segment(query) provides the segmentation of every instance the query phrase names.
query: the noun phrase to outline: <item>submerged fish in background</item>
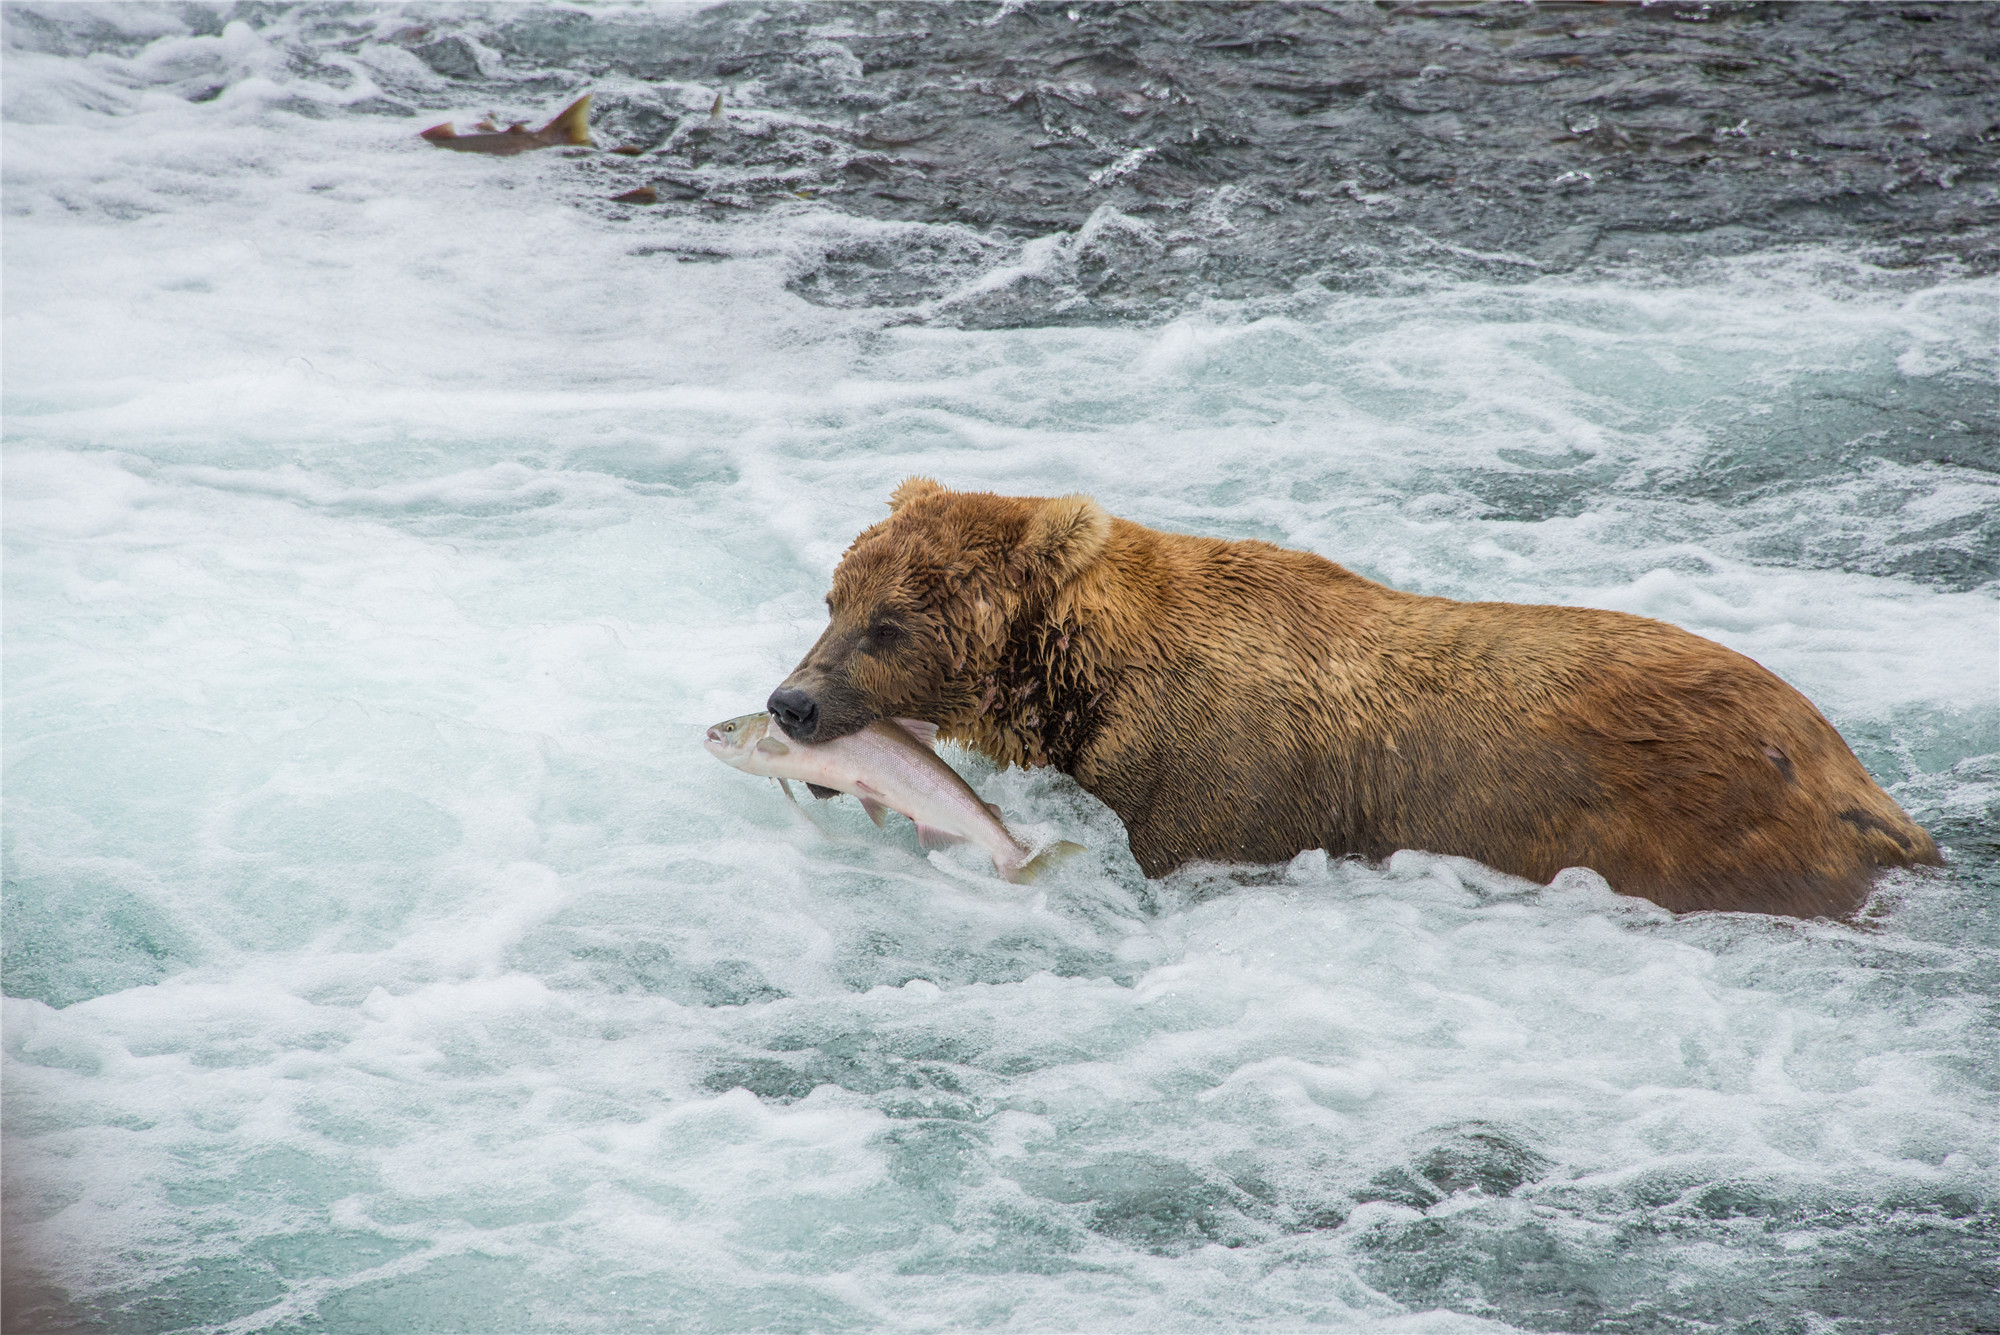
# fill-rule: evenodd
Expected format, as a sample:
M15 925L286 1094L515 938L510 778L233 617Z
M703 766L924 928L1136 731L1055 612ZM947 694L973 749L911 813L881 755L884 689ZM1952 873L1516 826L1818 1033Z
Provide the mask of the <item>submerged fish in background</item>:
M784 738L771 728L769 714L755 712L708 728L705 746L726 763L745 772L778 779L790 795L789 779L799 779L815 786L854 794L879 827L886 807L897 811L916 822L920 845L926 850L969 841L991 856L1000 875L1009 882L1028 882L1041 870L1083 849L1077 844L1061 841L1036 854L1014 837L1000 819L998 809L983 803L961 776L933 752L936 725L910 720L878 720L859 731L824 744L808 745Z
M420 136L436 146L457 151L504 155L511 155L530 150L565 145L590 145L588 118L592 95L586 94L561 112L541 129L531 131L518 122L504 131L458 135L449 121L420 132ZM487 120L481 126L491 126Z

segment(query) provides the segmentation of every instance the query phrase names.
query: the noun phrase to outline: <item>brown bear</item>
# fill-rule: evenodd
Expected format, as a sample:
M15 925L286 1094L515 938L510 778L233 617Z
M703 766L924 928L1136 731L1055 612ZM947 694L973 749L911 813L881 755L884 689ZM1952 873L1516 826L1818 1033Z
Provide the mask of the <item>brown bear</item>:
M833 576L830 627L768 702L783 731L806 743L844 736L883 716L924 719L1001 764L1056 765L1123 820L1139 867L1155 878L1190 860L1271 863L1313 848L1377 859L1403 848L1461 855L1543 883L1568 866L1592 867L1616 889L1671 908L1840 916L1862 905L1875 869L1939 861L1935 844L1868 775L1839 735L1801 694L1746 657L1666 623L1592 608L1461 602L1391 590L1308 552L1158 531L1112 517L1085 495L1040 498L951 491L927 478L910 478L893 491L890 517L859 534Z

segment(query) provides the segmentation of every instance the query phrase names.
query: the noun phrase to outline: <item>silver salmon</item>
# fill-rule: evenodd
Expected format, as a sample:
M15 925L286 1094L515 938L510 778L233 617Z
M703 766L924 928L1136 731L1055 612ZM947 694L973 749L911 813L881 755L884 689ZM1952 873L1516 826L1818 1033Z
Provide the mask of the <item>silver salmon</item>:
M1083 848L1064 840L1037 853L1017 840L1001 820L998 809L983 802L958 773L934 753L936 725L910 720L878 720L860 731L823 744L803 744L784 737L771 727L769 714L755 712L709 727L704 745L723 762L745 772L778 779L790 795L789 779L857 795L870 818L880 827L885 810L895 810L916 822L920 846L928 850L969 841L992 857L997 872L1009 882L1029 882L1039 872Z
M450 121L419 132L420 136L437 146L457 151L504 155L561 145L591 145L588 124L591 95L586 94L561 112L541 129L532 131L519 122L502 131L458 135Z

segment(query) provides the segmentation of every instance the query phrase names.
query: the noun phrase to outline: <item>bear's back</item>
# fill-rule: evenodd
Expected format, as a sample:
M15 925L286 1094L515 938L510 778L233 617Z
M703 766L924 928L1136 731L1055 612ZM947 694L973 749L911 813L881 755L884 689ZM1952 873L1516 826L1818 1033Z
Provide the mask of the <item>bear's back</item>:
M1403 847L1462 854L1544 882L1566 865L1591 865L1620 889L1678 908L1735 908L1836 915L1858 907L1874 867L1936 860L1932 842L1869 777L1838 734L1800 693L1745 656L1669 624L1606 609L1448 600L1390 590L1315 555L1264 544L1167 534L1116 521L1108 578L1079 591L1081 604L1116 599L1116 621L1144 626L1125 656L1137 666L1105 722L1105 745L1129 758L1124 766L1094 755L1076 770L1139 808L1127 822L1148 872L1194 856L1266 862L1312 846L1376 857Z

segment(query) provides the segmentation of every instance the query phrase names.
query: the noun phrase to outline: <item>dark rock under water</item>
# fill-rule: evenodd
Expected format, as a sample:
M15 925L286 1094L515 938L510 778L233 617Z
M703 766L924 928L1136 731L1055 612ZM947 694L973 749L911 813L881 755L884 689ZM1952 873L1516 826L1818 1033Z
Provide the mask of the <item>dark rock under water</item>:
M1144 315L1207 296L1247 296L1361 280L1395 256L1497 277L1697 257L1824 240L1867 248L1876 263L1971 273L2000 268L2000 10L1989 4L1048 4L728 5L691 13L495 12L479 39L499 57L490 65L553 84L606 78L714 86L725 94L720 118L638 91L599 92L600 137L649 150L608 164L621 186L655 183L670 210L734 210L811 201L871 218L945 223L1016 239L1076 231L1109 206L1057 279L1061 299L1034 303L1036 321ZM861 244L833 252L796 279L799 294L831 305L917 304L991 262L980 246L943 241L921 271ZM478 71L461 47L424 30L410 44L440 74L458 80ZM1014 323L1027 312L1005 299L957 303L954 323Z

